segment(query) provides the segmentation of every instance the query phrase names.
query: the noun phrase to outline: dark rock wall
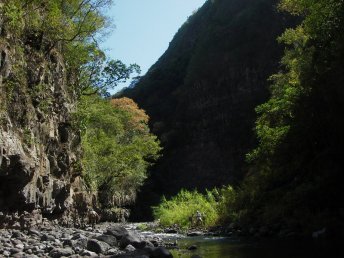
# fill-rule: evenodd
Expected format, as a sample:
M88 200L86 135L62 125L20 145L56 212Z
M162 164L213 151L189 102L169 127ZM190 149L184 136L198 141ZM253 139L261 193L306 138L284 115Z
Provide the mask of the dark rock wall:
M186 22L175 36L166 52L133 89L126 90L122 94L133 98L151 116L151 129L158 135L164 146L163 156L151 172L151 176L138 199L138 204L150 205L158 203L163 194L168 196L177 193L181 187L201 190L240 181L245 172L245 155L256 143L253 131L256 116L254 108L268 98L268 77L279 69L279 61L284 48L278 44L276 39L286 28L294 23L290 18L277 11L277 0L219 0L217 1L208 1L201 9ZM136 215L145 217L149 213L149 209L142 207L137 208Z
M79 177L81 172L79 163L80 155L80 137L78 132L72 128L72 118L71 114L74 109L75 97L69 83L66 67L59 46L52 47L41 35L27 35L23 38L10 33L6 29L6 25L0 22L1 33L0 38L0 211L6 212L39 209L45 214L50 215L60 213L73 206L73 197L76 193L83 195L83 184Z

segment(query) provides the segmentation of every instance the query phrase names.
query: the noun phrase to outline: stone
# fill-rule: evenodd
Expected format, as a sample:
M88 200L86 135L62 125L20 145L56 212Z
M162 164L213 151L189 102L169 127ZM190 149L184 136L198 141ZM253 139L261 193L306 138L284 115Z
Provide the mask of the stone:
M43 236L42 235L38 230L33 229L29 229L28 234L31 235L35 235L39 237Z
M54 242L55 241L55 237L51 235L45 234L43 234L41 238L41 241L47 241Z
M75 234L74 234L71 239L74 240L76 240L82 238L86 238L83 234L79 233Z
M24 245L22 244L18 244L14 246L19 249L24 249Z
M124 248L129 244L134 246L135 247L140 247L140 244L141 240L134 234L130 232L128 235L123 236L120 241L119 244L120 248Z
M196 250L197 248L197 246L196 245L192 245L188 247L188 250Z
M80 239L73 241L73 247L76 248L85 249L87 246L88 239L86 238L80 238Z
M11 241L14 245L21 244L23 243L19 240L17 239L11 239Z
M325 235L327 229L325 228L327 227L323 228L320 230L316 231L312 233L312 238L316 239L320 237Z
M67 246L73 247L73 241L71 239L67 239L63 241L63 245L64 247Z
M179 232L175 229L172 229L168 228L164 230L164 233L173 234L175 234Z
M110 249L105 253L108 255L115 255L119 254L120 251L118 249L112 248Z
M107 253L105 252L111 248L107 243L94 239L89 239L87 243L87 250L94 252L98 254L102 254Z
M173 258L172 254L165 248L163 247L157 247L159 248L155 248L154 252L153 250L152 258Z
M146 247L142 250L151 258L173 258L172 254L165 248L163 247Z
M137 249L135 247L129 244L129 245L126 246L124 250L128 252L133 252Z
M3 246L6 247L13 247L13 245L9 243L4 243Z
M144 241L141 241L139 245L138 244L137 248L141 249L145 247L154 247L154 244L151 242L147 240L142 240Z
M108 244L112 247L118 246L117 245L117 240L115 236L111 235L104 235L106 234L98 236L95 238L100 241L104 242Z
M197 236L201 236L205 234L204 233L200 231L191 231L193 232L189 232L188 231L187 236L193 237Z
M70 248L54 248L56 249L52 249L49 253L49 257L50 256L53 258L59 258L64 256L66 257L70 256L74 254L73 250Z
M22 232L18 231L13 231L11 238L14 238L25 237L25 236Z
M27 255L23 252L19 252L11 256L13 258L18 258L27 257Z
M124 236L129 234L129 233L124 227L115 225L115 226L110 227L106 230L105 234L114 236L118 240L119 240Z
M87 250L84 250L79 253L81 256L94 257L99 257L97 253Z

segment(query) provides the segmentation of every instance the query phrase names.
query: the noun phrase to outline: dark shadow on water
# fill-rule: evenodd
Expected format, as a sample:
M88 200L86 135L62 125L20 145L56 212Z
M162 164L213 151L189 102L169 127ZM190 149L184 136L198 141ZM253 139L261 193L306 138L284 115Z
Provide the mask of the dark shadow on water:
M336 258L342 258L343 253L340 254L335 246L336 246L320 240L316 241L311 240L307 241L303 240L296 240L292 241L288 240L264 240L260 241L254 240L237 240L229 238L210 238L199 237L195 238L187 238L179 240L179 250L172 250L173 257L189 258L193 257L212 258L262 258ZM197 249L192 251L187 250L189 246L197 245Z

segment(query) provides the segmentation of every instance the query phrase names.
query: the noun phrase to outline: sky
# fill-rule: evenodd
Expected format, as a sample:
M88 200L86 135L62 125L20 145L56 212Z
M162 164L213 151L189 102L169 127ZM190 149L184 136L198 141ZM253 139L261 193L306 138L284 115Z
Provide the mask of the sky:
M106 51L109 57L113 59L118 59L127 64L136 63L141 66L143 76L147 71L158 59L165 51L173 37L178 30L191 14L205 3L207 0L114 0L114 5L106 14L112 18L115 28L112 32L101 45ZM126 84L117 86L113 93L128 85Z

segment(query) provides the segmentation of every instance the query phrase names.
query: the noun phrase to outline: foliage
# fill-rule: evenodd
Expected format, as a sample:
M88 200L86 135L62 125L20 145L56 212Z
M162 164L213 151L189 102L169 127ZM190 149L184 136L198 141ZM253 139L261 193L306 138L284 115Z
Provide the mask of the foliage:
M194 217L197 211L201 212L203 216L204 220L204 226L209 226L214 225L217 220L218 216L216 212L216 202L214 196L208 191L206 196L196 191L190 192L185 190L181 190L178 194L170 200L162 199L160 206L154 208L154 215L156 219L160 219L160 223L164 226L168 226L176 224L182 227L190 227L192 226L190 218Z
M280 8L293 14L302 16L304 20L300 25L293 29L288 29L278 40L286 45L286 50L281 62L283 67L279 73L272 76L271 97L269 101L257 107L258 118L256 124L256 130L259 141L259 146L248 155L248 159L251 163L251 174L245 181L239 194L237 203L244 218L256 223L272 224L279 221L295 230L302 228L305 232L310 232L320 225L325 225L331 228L335 222L337 231L343 228L342 218L338 211L343 200L341 196L341 183L343 176L341 172L341 159L338 155L341 151L343 143L343 131L344 127L342 116L344 91L342 86L344 81L343 71L344 49L344 2L332 0L283 0L280 4Z
M99 197L103 208L126 205L134 200L137 191L147 176L146 171L147 167L157 158L160 150L159 143L155 136L151 135L147 125L148 119L143 110L138 109L137 105L129 99L108 101L101 98L96 95L90 96L83 96L80 102L77 115L78 127L82 128L82 145L84 152L83 162L84 170L84 176L91 189L99 191ZM137 118L142 116L142 120Z
M206 190L205 194L194 191L181 190L177 195L168 200L164 196L160 205L153 208L155 218L160 220L161 225L166 226L171 226L176 224L184 228L188 228L198 226L208 227L216 225L222 222L231 220L235 217L232 209L236 194L231 186L228 186L221 189L216 188L211 191ZM197 211L201 212L203 224L199 225L196 220L196 215Z
M86 93L99 93L104 94L119 83L128 80L132 72L140 73L140 67L136 64L132 64L128 66L117 60L108 60L103 52L99 47L98 42L107 34L107 30L111 24L109 18L104 14L106 9L112 4L112 0L68 0L64 1L54 0L35 0L31 1L13 0L5 0L0 9L4 15L4 20L5 30L9 32L25 39L26 43L37 49L41 49L45 54L49 54L54 48L58 48L64 59L66 67L68 71L69 83L73 91L76 91L80 95Z
M239 0L223 1L208 1L179 29L166 52L137 83L135 87L126 89L122 94L135 100L150 116L152 129L164 145L163 156L152 169L152 177L150 183L143 187L142 203L142 207L138 207L137 215L141 216L146 212L145 205L153 206L159 203L162 195L168 197L177 194L181 188L202 190L228 184L238 184L246 172L245 154L257 144L253 129L256 116L254 109L257 105L266 101L269 95L267 78L278 70L279 59L283 53L283 47L276 42L276 37L282 33L286 26L291 27L295 21L288 15L276 12L276 0L253 0L245 1ZM148 213L146 219L151 219Z

